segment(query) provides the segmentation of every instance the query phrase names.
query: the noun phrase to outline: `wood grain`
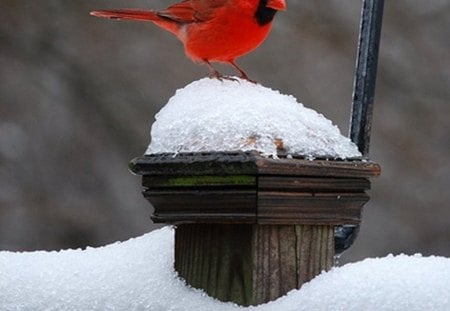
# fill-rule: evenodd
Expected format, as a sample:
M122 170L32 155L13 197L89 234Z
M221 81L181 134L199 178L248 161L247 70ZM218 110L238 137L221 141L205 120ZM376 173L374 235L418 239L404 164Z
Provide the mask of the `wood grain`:
M258 196L257 222L261 224L321 224L319 225L359 224L361 216L361 210L363 205L368 201L369 197L364 193L325 193L277 192L259 191Z
M286 175L276 176L267 176L263 175L258 177L258 189L263 191L274 190L282 191L313 192L334 192L339 191L354 192L358 192L370 189L370 184L369 180L362 178L336 178L314 177L284 176Z
M191 286L202 289L210 295L222 301L232 301L244 306L261 304L275 299L284 295L291 290L300 287L322 271L330 269L334 260L333 226L259 225L212 224L183 224L176 227L175 242L175 269Z
M222 301L232 301L244 306L260 304L273 300L302 285L323 271L331 268L334 254L334 225L356 225L360 224L362 207L370 199L366 192L370 187L369 178L380 175L380 167L377 163L358 161L338 161L294 159L266 159L253 152L247 153L238 152L234 153L207 153L170 155L162 154L137 158L130 163L130 170L143 176L144 195L154 207L152 219L156 222L177 224L175 236L175 269L187 283Z
M158 191L146 190L143 195L151 202L155 210L152 219L156 222L162 222L174 224L185 223L199 223L224 222L247 223L256 223L256 190L229 190L215 191L211 190L207 191L197 190Z
M176 175L219 175L250 174L255 174L257 171L255 156L253 153L235 152L214 152L208 153L190 153L168 154L161 154L147 155L143 157L139 157L134 159L129 163L129 167L132 172L139 175L167 176Z
M362 178L369 178L379 176L381 171L379 164L368 161L354 160L319 160L289 159L271 159L263 157L255 152L206 152L201 153L157 154L144 156L133 159L129 164L129 168L133 173L141 175L165 176L176 175L232 175L236 174L261 175L279 175L345 177Z
M254 295L254 303L261 303L274 300L291 290L300 287L297 277L298 271L297 253L298 249L295 226L281 226L277 225L271 226L258 226L254 227L253 243L254 251L253 281Z
M311 280L323 271L328 271L332 267L334 260L334 226L295 226L297 241L297 275L298 289L303 284Z
M233 301L242 305L248 305L252 303L253 290L251 280L252 276L249 272L252 266L251 243L252 225L200 224L185 224L177 226L175 237L175 269L191 286L202 289L211 296L223 301Z
M279 159L275 160L261 157L257 157L256 160L259 175L284 175L307 176L330 177L342 177L363 178L367 178L379 176L381 171L380 166L377 164L372 162L354 161L336 161L318 160L284 159Z

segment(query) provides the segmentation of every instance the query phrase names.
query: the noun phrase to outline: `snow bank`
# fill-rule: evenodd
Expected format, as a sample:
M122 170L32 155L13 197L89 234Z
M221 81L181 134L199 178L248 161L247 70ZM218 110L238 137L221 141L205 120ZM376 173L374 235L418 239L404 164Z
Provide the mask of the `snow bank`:
M85 250L69 250L57 252L36 252L24 253L0 252L0 310L97 310L212 311L244 309L229 303L218 302L199 291L186 286L177 278L173 269L173 260L174 236L172 228L167 227L137 238L99 248L89 248ZM332 270L319 276L299 290L291 291L288 295L268 304L247 308L254 311L342 310L450 310L450 296L448 292L450 285L450 259L440 257L402 256L369 259Z
M278 150L282 150L290 154L296 154L308 157L351 158L362 156L355 145L346 137L342 136L338 128L323 116L311 109L306 108L292 96L285 95L260 85L251 83L245 80L232 81L204 78L188 85L184 88L178 90L168 103L157 115L151 131L151 142L146 153L173 153L184 152L256 150L265 155L276 156Z

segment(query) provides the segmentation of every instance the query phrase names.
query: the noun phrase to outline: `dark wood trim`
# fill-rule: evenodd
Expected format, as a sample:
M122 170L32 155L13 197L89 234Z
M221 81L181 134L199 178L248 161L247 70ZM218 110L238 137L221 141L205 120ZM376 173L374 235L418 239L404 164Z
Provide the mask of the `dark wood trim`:
M370 199L366 192L370 187L369 178L380 175L380 167L377 163L354 160L308 160L299 158L274 160L262 157L255 153L211 153L145 156L132 161L130 168L134 173L143 175L144 195L154 207L153 222L176 224L175 243L175 269L191 286L205 290L208 294L220 300L234 302L244 306L259 304L278 298L294 288L299 288L321 272L332 267L334 252L334 227L341 225L359 225L363 205Z
M379 176L381 171L380 166L374 162L352 161L313 160L291 159L277 159L277 160L259 157L256 163L258 167L258 175L277 175L300 176L334 177L368 178Z
M362 206L370 199L365 193L304 193L268 192L260 191L258 194L257 222L261 224L304 224L329 225L356 224L360 224Z
M308 160L295 158L291 159L281 158L276 160L263 157L254 152L216 152L212 153L199 153L161 154L149 155L133 159L129 165L131 171L136 174L141 175L163 176L180 175L273 175L306 176L347 177L360 178L366 178L375 177L380 175L380 166L374 162L355 160Z
M197 190L157 191L145 190L144 195L151 203L155 210L154 214L152 218L155 222L162 222L174 224L185 223L204 223L219 222L256 223L256 203L257 197L256 190L223 190L219 191L215 190Z
M362 178L333 178L313 177L291 176L283 176L281 179L280 176L273 175L267 176L263 175L258 177L258 190L268 191L272 190L281 191L315 192L335 192L339 191L352 192L358 192L371 189L369 180Z
M275 160L262 157L254 153L236 152L238 153L210 153L169 155L165 154L153 155L135 159L131 167L136 173L143 174L144 195L154 207L155 211L152 219L156 222L162 222L175 224L188 223L210 223L217 222L236 223L329 225L357 225L360 221L362 207L369 197L366 192L370 187L369 177L377 176L380 172L379 166L373 162L353 161L338 161L294 159L281 159Z

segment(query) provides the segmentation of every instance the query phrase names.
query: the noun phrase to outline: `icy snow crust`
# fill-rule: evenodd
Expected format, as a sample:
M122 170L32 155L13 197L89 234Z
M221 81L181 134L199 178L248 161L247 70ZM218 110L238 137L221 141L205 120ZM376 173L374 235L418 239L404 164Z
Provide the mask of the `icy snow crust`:
M146 152L147 154L160 153L168 153L216 151L256 150L265 155L277 156L277 148L284 148L287 153L301 155L306 157L349 158L362 156L355 145L346 137L342 136L338 128L322 115L311 109L306 108L292 96L281 94L277 91L243 80L233 81L204 78L188 85L184 88L178 90L168 103L157 115L151 131L151 143Z
M36 252L24 253L0 252L0 310L103 310L206 311L220 311L242 309L263 311L340 310L401 310L416 311L429 310L446 311L450 310L450 258L399 255L378 259L369 259L332 270L317 277L300 290L293 290L288 295L268 304L247 308L241 308L230 303L223 303L212 299L200 291L185 286L183 282L177 278L173 268L174 231L170 226L137 238L99 248L89 248L85 250L69 250L57 252Z

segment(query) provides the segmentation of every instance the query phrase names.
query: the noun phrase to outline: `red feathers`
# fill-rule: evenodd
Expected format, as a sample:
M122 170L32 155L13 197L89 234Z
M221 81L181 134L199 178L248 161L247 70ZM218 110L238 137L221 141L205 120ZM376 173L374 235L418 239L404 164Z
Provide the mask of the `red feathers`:
M228 63L237 69L240 73L242 78L248 79L247 75L235 64L235 60L239 57L250 52L259 46L265 39L270 31L273 19L277 11L286 9L285 0L184 0L161 11L125 10L115 10L93 11L90 15L115 19L150 21L177 36L184 45L186 55L194 61L207 64L210 68L213 75L219 79L223 77L211 66L210 62L219 62Z

